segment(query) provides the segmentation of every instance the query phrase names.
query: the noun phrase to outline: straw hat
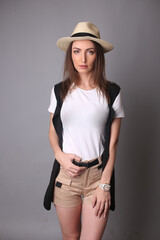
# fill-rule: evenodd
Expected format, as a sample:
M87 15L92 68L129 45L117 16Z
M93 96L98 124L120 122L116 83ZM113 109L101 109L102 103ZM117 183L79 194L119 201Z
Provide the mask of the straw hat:
M60 38L57 42L57 45L61 50L66 51L70 43L76 40L90 40L94 41L98 43L102 46L104 53L111 51L114 48L113 45L108 42L101 39L100 37L100 33L97 27L93 24L89 22L79 22L76 26L71 36L69 37Z

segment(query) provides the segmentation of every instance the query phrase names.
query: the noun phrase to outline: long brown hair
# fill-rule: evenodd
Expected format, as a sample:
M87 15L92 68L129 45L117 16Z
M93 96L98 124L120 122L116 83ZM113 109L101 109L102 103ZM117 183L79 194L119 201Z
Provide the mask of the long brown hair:
M105 59L103 49L99 43L93 41L95 48L96 54L96 58L92 74L92 77L94 81L94 85L98 87L98 91L100 91L101 90L103 95L106 97L108 102L110 102L109 93L109 82L106 78L105 73ZM80 84L80 79L77 71L74 67L72 59L72 46L73 42L71 42L67 50L65 60L64 65L63 82L61 92L61 97L63 101L69 90L70 89L70 91L77 86ZM74 83L73 87L71 90L70 88L71 84Z

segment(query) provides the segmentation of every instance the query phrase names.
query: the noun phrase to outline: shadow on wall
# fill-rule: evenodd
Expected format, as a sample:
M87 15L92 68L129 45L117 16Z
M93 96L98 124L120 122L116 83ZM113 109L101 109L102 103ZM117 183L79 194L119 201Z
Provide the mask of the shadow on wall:
M155 230L158 219L158 213L156 218L156 204L159 197L156 188L156 172L158 166L156 156L156 143L158 140L158 129L159 125L157 107L154 102L155 96L155 92L151 92L149 86L145 90L144 86L131 86L131 88L128 87L127 91L128 93L125 111L126 117L123 124L123 135L124 137L121 150L123 158L120 164L122 180L120 180L123 187L119 190L121 195L121 204L123 204L120 219L122 223L123 229L121 232L122 236L114 239L121 240L119 239L132 240L130 239L140 240L144 239L147 240L152 238L148 237L156 234ZM152 239L157 239L153 237Z

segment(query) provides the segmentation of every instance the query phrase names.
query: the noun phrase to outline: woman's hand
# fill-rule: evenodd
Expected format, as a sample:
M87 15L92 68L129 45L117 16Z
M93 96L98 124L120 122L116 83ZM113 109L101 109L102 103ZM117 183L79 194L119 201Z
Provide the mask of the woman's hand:
M78 162L82 161L81 160L81 158L75 154L65 153L62 151L60 150L55 153L55 157L60 164L61 165L68 176L73 177L79 176L86 168L87 167L81 167L77 166L72 163L73 159L74 159Z
M98 187L97 188L93 197L92 204L93 208L95 208L95 215L100 218L102 215L102 213L105 218L107 215L108 210L109 211L111 203L111 198L110 191L107 191L107 192Z

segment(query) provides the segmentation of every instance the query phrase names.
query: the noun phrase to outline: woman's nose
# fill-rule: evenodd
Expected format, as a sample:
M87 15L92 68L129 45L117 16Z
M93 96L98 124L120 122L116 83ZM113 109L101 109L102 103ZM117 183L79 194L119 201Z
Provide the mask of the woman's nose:
M82 54L82 62L85 63L86 61L86 56L85 52L83 53Z

